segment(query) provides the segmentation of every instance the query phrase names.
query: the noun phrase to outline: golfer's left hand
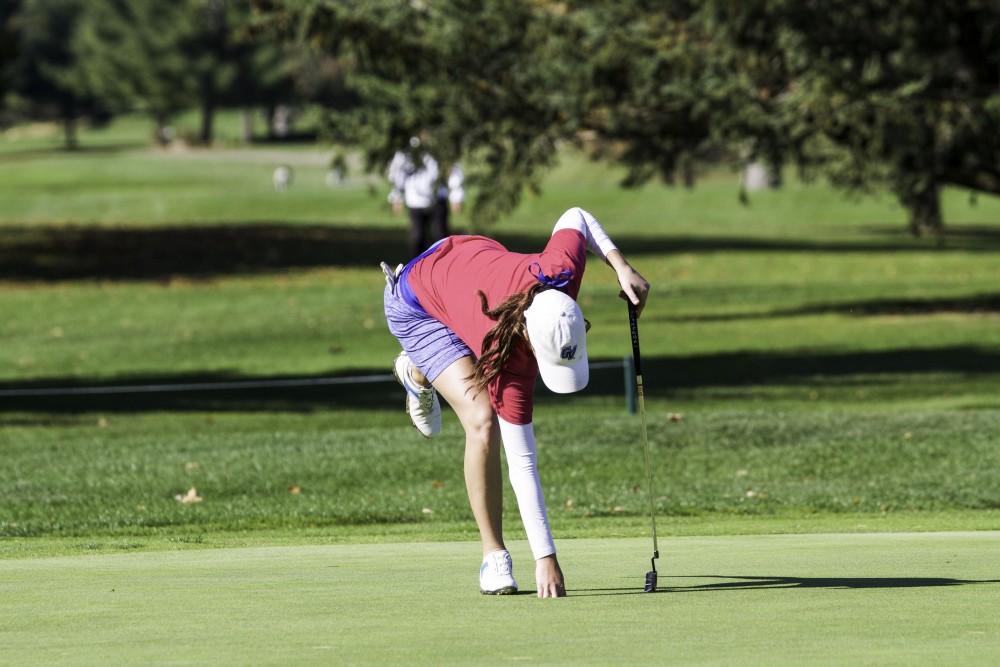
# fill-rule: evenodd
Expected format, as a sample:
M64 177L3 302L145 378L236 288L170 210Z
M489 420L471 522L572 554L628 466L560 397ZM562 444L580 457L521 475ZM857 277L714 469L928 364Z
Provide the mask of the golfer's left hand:
M566 593L563 575L555 555L551 555L542 558L536 561L536 574L537 594L539 598L546 598L565 597Z
M627 265L617 271L617 275L621 288L620 297L636 306L636 315L640 315L645 305L650 287L649 282L632 267Z

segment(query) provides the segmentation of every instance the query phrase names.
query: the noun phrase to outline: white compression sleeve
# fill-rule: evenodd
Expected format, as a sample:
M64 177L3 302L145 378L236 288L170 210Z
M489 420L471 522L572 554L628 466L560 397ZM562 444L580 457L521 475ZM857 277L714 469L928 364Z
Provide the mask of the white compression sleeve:
M546 507L537 467L536 443L532 424L520 425L510 423L498 417L503 444L507 460L510 481L516 497L522 520L533 555L536 560L556 553L555 547L548 521Z
M617 248L595 217L580 207L574 207L567 210L556 223L552 233L567 228L579 230L586 237L588 248L596 255L606 260L608 253Z

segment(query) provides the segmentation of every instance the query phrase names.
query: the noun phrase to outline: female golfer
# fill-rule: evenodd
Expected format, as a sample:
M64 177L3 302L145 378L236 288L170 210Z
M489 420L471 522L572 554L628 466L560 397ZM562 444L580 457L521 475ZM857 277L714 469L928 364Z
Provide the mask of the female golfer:
M537 375L554 393L572 393L585 387L589 378L585 321L575 300L581 286L588 248L615 269L622 295L642 311L650 284L630 266L591 213L572 207L560 217L544 250L535 254L512 253L495 240L480 236L448 236L395 272L382 262L387 281L384 299L388 327L404 349L395 361L394 373L407 392L406 409L413 423L426 438L439 433L441 420L438 392L449 402L465 430L464 474L471 508L481 536L484 557L480 570L480 591L485 594L505 594L517 592L511 558L504 544L502 532L502 483L499 448L502 439L510 477L535 563L538 597L564 597L565 583L557 559L537 469L532 414L534 387Z

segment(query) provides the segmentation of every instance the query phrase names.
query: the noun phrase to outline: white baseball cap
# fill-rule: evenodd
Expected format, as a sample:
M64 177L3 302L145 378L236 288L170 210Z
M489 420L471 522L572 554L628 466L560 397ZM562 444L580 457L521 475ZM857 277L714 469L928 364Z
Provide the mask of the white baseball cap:
M581 311L575 300L561 291L550 289L536 294L531 305L525 310L526 330L538 364L540 375L547 388L556 393L573 393L587 386L589 379L589 366L586 344L586 325Z

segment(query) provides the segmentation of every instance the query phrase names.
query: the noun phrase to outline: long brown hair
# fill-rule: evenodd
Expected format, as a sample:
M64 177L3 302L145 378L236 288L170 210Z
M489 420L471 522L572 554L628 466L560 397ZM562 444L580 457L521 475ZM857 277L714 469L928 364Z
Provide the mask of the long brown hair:
M467 378L473 382L477 393L483 391L500 373L510 358L518 343L527 341L524 312L531 304L536 294L551 287L538 282L526 291L513 294L493 309L489 308L487 297L483 291L478 292L482 306L482 312L488 317L497 322L484 336L482 347L483 352L474 364L473 374Z

